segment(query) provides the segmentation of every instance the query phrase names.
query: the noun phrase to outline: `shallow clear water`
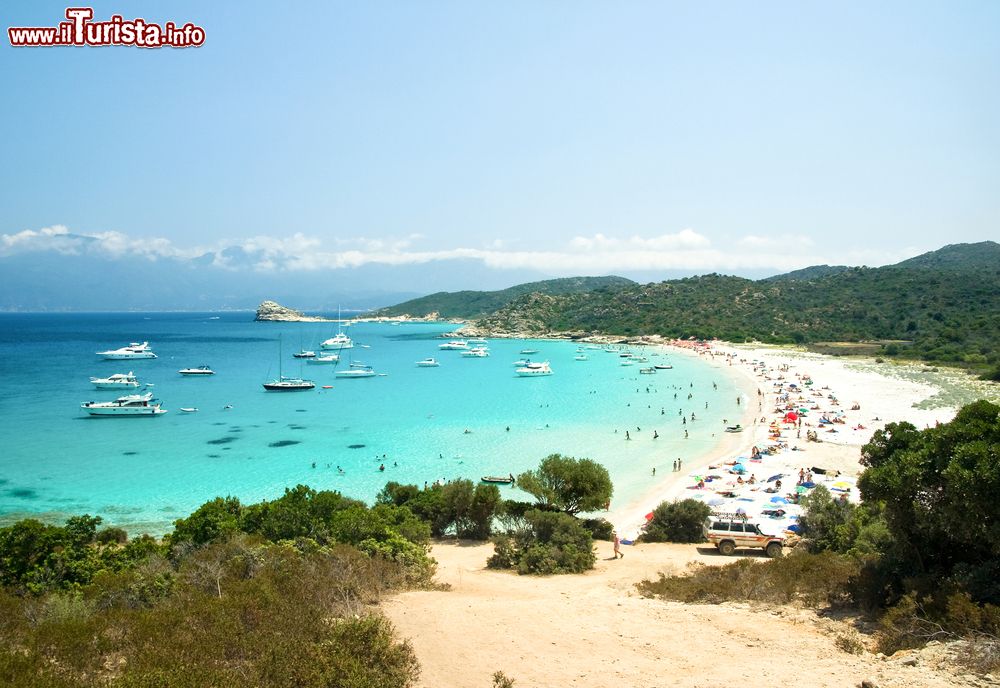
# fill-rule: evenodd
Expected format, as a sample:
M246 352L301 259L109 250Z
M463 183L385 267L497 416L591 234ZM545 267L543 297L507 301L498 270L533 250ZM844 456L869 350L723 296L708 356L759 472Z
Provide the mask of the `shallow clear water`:
M68 514L91 513L131 530L161 533L200 504L217 495L236 495L246 503L279 496L285 488L301 483L370 501L388 480L419 484L440 479L514 473L532 468L550 452L592 458L608 467L615 485L615 504L625 503L650 489L652 467L669 474L673 458L704 454L718 443L723 418L738 418L737 390L725 373L691 357L645 351L650 363L623 368L617 355L586 349L589 361L574 361L578 344L559 341L490 340L490 358L463 358L458 351L438 351L439 335L453 325L358 323L347 330L357 343L352 360L372 365L385 377L336 380L333 367L302 365L290 355L302 345L314 349L336 330L328 323L253 323L252 314L130 313L126 314L0 314L0 418L0 521L29 515L58 520ZM115 398L116 391L95 391L88 378L133 370L171 412L156 418L90 418L79 409L82 401ZM266 393L260 384L278 375L279 335L284 375L300 374L317 382L314 392ZM159 359L104 362L94 353L148 339ZM512 364L527 346L541 350L530 358L550 361L555 374L546 378L518 378ZM209 364L218 374L203 379L179 376L179 368ZM638 368L668 361L675 368L644 376ZM430 355L442 362L439 368L418 368L414 363ZM180 413L179 407L198 407L197 414Z

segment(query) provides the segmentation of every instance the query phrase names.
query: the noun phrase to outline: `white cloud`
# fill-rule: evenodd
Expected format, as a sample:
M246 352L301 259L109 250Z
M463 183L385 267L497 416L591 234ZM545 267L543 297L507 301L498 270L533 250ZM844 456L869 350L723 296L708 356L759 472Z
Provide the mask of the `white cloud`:
M718 247L709 238L691 229L645 237L638 235L619 237L602 234L574 237L563 245L534 251L509 249L504 241L498 240L482 244L483 248L459 247L437 250L419 250L420 234L381 238L356 237L325 240L299 232L284 237L260 235L209 246L179 247L166 238L134 238L121 232L73 233L64 225L55 226L0 235L0 257L29 252L53 251L65 254L94 255L113 259L128 258L185 260L210 254L214 266L231 270L251 269L264 272L333 270L358 267L368 264L396 265L440 263L456 260L478 260L491 269L533 269L551 275L602 274L617 272L688 271L692 273L758 271L785 271L822 263L882 265L918 254L918 250L909 248L891 255L874 251L816 245L805 235L748 235Z

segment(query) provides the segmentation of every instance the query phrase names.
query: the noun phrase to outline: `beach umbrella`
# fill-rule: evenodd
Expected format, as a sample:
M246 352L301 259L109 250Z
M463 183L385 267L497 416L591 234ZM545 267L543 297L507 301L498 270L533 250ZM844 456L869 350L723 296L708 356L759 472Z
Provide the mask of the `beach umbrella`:
M794 412L788 412L785 416L785 420L788 421L794 422L798 420L798 414Z
M773 482L782 478L785 477L784 474L777 474L767 478L766 482Z
M848 490L852 488L851 484L845 481L839 481L832 484L832 487L836 489Z
M649 512L649 513L645 515L645 520L648 521L652 520L654 516L653 512Z

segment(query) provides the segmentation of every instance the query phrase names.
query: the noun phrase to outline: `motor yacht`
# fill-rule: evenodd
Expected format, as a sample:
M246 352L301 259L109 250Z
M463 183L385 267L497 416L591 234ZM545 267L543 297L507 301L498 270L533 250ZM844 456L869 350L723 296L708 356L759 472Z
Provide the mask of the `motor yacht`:
M439 367L440 363L436 359L432 358L427 358L415 363L419 367Z
M490 356L488 350L484 347L475 347L461 352L461 357L476 357L482 358Z
M520 377L535 377L552 375L553 373L548 362L542 362L538 363L527 363L524 367L515 369L516 374Z
M153 416L161 415L168 412L161 409L161 403L158 399L154 399L151 392L122 396L113 401L99 402L86 402L80 405L89 414L93 416L118 416L122 417Z
M362 365L353 365L349 369L336 371L335 376L341 378L349 379L358 378L365 378L377 376L376 372L372 366Z
M306 360L307 364L312 365L326 365L338 363L340 358L338 354L322 354Z
M444 350L461 350L468 349L468 342L464 340L452 340L445 343L439 344L439 349Z
M133 342L126 346L118 349L99 352L97 354L107 360L142 359L152 359L158 357L152 351L148 342L139 343Z
M180 375L191 376L203 376L214 375L215 373L210 367L205 365L195 367L182 369L178 371Z
M320 345L323 350L338 350L352 349L354 344L351 338L342 332L338 332L336 335L324 341Z
M91 377L90 382L94 385L96 389L107 390L114 390L140 387L139 383L135 375L131 371L127 373L117 373L104 378Z

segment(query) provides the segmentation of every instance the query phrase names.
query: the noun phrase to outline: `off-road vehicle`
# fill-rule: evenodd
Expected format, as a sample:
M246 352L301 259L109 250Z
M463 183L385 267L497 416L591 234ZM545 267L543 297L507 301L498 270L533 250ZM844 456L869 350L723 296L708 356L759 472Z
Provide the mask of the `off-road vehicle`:
M762 548L768 557L774 558L782 556L783 550L783 538L775 536L764 534L756 524L750 522L740 514L716 514L705 520L703 531L706 539L715 545L720 553L728 556L733 554L737 548Z

